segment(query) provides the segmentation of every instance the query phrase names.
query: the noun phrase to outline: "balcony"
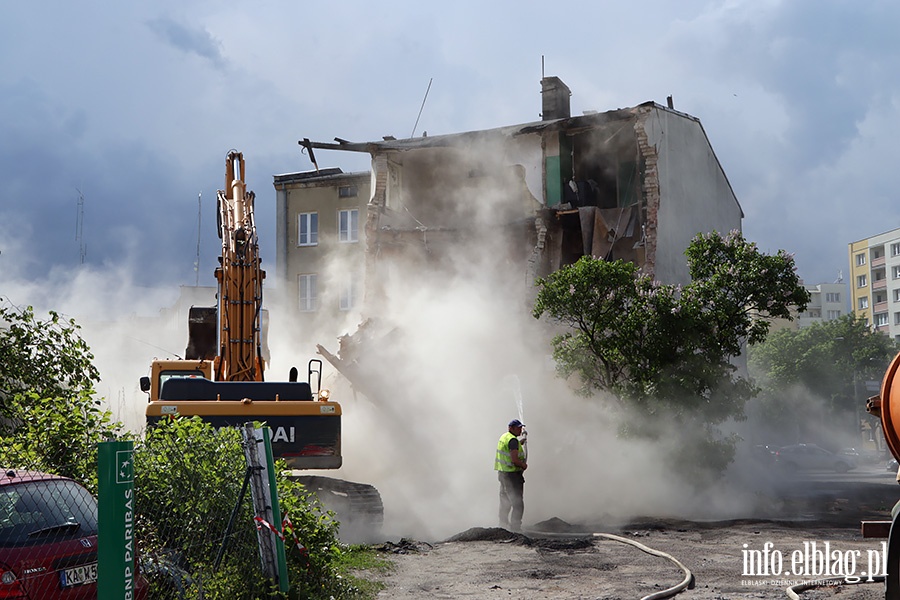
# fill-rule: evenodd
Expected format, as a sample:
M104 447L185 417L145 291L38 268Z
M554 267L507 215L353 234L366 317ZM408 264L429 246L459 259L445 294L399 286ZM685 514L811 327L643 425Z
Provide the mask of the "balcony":
M872 258L870 264L870 268L875 268L880 266L884 266L886 262L886 256L883 255L876 258Z
M878 290L882 290L886 289L887 285L887 281L886 277L881 279L875 280L872 281L872 291Z
M881 302L873 304L873 312L877 314L878 313L887 313L888 309L888 304L886 300L885 302Z

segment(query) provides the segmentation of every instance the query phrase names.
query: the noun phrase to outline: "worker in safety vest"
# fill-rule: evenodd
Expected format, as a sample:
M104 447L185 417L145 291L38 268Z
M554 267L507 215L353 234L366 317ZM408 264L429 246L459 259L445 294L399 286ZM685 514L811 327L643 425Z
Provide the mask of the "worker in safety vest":
M499 521L501 527L515 531L520 531L524 509L524 471L527 467L524 445L518 437L523 436L524 426L518 419L514 419L508 423L508 432L502 435L498 442L494 467L498 474L500 485Z

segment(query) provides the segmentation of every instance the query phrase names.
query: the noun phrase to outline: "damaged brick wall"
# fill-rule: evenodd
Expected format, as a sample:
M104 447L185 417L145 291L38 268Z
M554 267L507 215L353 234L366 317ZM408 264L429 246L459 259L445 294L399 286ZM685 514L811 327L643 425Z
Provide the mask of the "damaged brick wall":
M634 129L642 164L642 184L643 210L642 221L644 225L644 260L643 271L652 277L655 273L656 246L658 225L658 216L660 200L660 189L658 171L658 149L650 143L645 127L647 120L652 112L652 107L639 107L637 111L637 117L634 122Z

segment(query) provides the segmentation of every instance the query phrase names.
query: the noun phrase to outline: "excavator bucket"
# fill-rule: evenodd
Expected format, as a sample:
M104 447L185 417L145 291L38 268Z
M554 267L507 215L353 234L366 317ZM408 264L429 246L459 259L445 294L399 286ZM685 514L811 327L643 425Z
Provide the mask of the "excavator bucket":
M191 307L189 311L188 325L189 331L189 339L185 354L186 360L212 360L218 355L217 340L217 307Z

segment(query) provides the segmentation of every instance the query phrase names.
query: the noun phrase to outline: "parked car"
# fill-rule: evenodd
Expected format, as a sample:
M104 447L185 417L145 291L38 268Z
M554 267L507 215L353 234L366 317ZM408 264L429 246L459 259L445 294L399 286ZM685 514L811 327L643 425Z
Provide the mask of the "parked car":
M835 454L814 444L797 444L779 449L776 453L776 465L791 470L825 470L843 473L856 468L857 462L853 457L841 454Z
M767 445L755 445L750 448L751 455L758 460L766 464L770 464L775 461L775 453L776 451L774 447Z
M0 474L0 598L80 600L97 599L97 502L90 492L71 479L40 472L4 469ZM146 598L146 583L139 577L135 597Z

